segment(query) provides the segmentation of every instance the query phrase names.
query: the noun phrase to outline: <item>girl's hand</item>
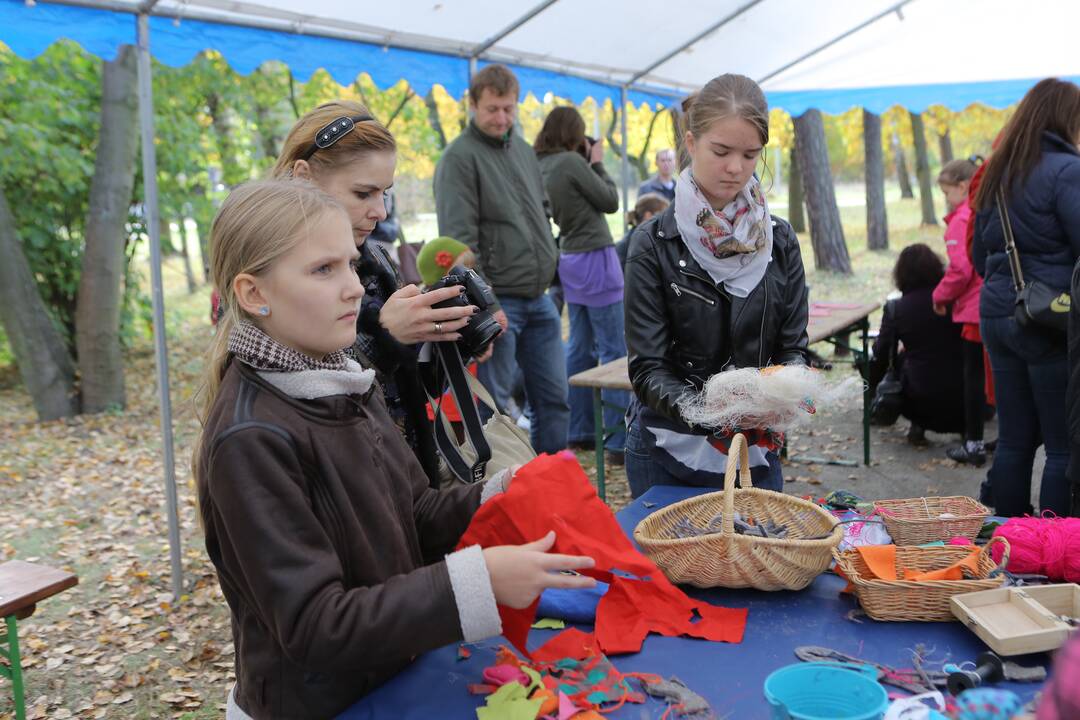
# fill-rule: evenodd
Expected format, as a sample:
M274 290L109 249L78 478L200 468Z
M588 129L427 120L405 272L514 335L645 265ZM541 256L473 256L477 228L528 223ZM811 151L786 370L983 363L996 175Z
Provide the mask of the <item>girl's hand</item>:
M595 567L595 562L591 557L548 554L555 541L555 533L551 531L539 540L520 546L508 545L484 549L483 553L497 604L516 609L528 607L545 588L591 588L595 586L595 579L585 576L564 574L560 571L586 569Z
M945 316L947 312L947 308L945 304L939 303L934 303L932 308L934 313L939 316Z
M435 309L432 305L457 297L462 289L458 286L445 287L424 293L415 285L407 285L394 292L386 301L379 314L379 322L398 342L408 345L424 342L456 341L461 337L457 331L466 325L470 316L478 310L472 305ZM440 323L441 333L435 330L435 323Z

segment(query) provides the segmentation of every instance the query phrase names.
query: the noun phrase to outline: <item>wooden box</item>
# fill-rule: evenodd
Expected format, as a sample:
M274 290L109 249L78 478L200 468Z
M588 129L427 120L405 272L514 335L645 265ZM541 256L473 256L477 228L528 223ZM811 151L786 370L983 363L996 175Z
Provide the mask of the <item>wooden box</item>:
M958 595L951 598L952 613L999 655L1007 656L1054 650L1062 645L1074 627L1069 621L1080 622L1080 584L1060 584L1054 585L996 589Z

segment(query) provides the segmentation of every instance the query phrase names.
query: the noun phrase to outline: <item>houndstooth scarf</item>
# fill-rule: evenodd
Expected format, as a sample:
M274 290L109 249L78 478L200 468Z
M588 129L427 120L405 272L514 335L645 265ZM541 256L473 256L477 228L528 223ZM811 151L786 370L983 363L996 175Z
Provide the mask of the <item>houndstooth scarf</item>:
M228 344L228 351L241 361L259 371L282 372L295 372L309 370L347 370L346 354L339 350L327 355L320 361L286 346L272 338L251 322L240 322L230 333Z

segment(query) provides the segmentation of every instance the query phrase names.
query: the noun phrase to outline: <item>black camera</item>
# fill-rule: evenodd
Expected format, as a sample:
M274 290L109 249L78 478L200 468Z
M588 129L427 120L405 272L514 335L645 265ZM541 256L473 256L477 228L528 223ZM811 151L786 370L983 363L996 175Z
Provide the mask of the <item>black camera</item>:
M427 291L453 286L461 286L465 291L453 298L434 304L432 308L462 307L475 304L479 311L468 318L467 325L458 331L461 336L458 344L463 356L480 356L501 332L502 328L493 316L491 307L495 302L495 296L491 287L474 271L455 264L447 275L429 287Z

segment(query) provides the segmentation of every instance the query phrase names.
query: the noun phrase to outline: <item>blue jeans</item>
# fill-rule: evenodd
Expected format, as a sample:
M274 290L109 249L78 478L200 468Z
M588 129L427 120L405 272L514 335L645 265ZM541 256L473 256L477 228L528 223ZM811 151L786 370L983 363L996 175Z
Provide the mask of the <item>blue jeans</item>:
M568 376L626 356L622 300L610 305L595 307L569 303L570 334L566 354ZM569 387L570 425L569 441L574 442L588 441L594 438L593 392L591 388ZM622 416L630 400L630 392L617 390L602 390L602 398L605 404L603 419L605 427L621 427ZM621 451L625 444L625 432L620 429L604 444L608 450ZM615 404L617 408L607 407Z
M981 332L992 368L998 413L999 438L992 466L988 473L992 502L998 515L1012 517L1031 512L1031 479L1034 456L1038 445L1044 445L1046 456L1039 501L1041 511L1050 510L1060 515L1069 515L1070 499L1066 470L1069 454L1065 403L1068 371L1065 340L1018 326L1013 318L981 318Z
M641 427L641 423L635 420L627 430L625 450L625 468L632 497L637 498L654 485L687 485L650 457L650 452L663 452L659 450L650 450L640 434L648 431ZM751 467L751 480L755 488L771 490L782 492L784 484L780 459L774 452L768 452L765 457L769 462L768 466Z
M502 409L508 406L513 386L515 371L519 366L523 376L526 399L530 410L530 440L537 453L553 453L566 448L569 422L568 389L564 352L561 336L561 320L551 300L545 294L535 298L500 297L499 302L508 319L509 328L495 340L492 358L479 366L479 378Z

